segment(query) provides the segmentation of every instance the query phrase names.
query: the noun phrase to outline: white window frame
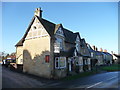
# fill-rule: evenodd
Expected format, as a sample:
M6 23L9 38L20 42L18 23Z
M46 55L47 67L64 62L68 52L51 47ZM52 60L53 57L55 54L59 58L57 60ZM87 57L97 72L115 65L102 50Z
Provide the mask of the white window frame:
M88 65L87 59L83 60L85 61L85 65Z
M63 39L61 38L57 38L56 42L59 43L60 43L60 49L63 49Z
M80 43L76 42L76 48L78 52L79 50L79 44Z
M89 57L87 60L87 64L90 65L91 63L91 61Z
M60 27L57 31L57 33L56 34L61 36L64 37L62 28ZM59 34L59 32L60 32L60 33Z
M60 66L60 58L62 58L64 57L55 57L55 69L62 69L66 68L66 58L65 56L64 59L65 57L64 61L65 65L64 63L65 66L61 67ZM56 67L56 59L58 58L58 67Z
M79 65L83 65L83 58L81 57L79 57Z
M94 55L93 51L92 53L91 51L91 57L95 56Z

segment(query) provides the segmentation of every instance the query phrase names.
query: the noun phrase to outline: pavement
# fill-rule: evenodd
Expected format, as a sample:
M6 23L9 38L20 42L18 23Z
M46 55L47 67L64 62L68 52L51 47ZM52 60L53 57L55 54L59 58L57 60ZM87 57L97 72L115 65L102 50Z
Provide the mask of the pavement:
M92 88L93 89L99 88L110 89L110 88L112 89L116 89L120 90L120 78L118 77L120 73L120 72L106 72L102 73L89 76L73 80L63 81L47 79L39 77L31 76L33 75L28 75L12 71L7 68L3 67L2 70L2 88L59 88L67 90L66 89L66 88L69 89L74 88L81 89L79 88L90 89Z

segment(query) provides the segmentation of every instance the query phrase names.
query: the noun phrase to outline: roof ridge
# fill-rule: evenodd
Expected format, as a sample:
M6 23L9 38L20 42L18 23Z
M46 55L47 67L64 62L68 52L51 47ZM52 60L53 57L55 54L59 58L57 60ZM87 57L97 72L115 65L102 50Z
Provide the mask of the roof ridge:
M38 16L35 16L39 19L41 19L46 21L52 24L56 25L56 24L43 18L39 18Z

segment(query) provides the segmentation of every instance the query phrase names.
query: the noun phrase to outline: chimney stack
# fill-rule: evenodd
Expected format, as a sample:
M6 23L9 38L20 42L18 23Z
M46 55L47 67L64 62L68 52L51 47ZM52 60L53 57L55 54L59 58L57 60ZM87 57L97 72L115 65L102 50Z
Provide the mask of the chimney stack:
M98 48L96 46L96 51L98 51Z
M104 48L104 52L107 52L106 48L105 50Z
M34 15L40 17L38 18L42 18L42 12L41 8L36 8L35 13L34 11Z
M94 47L96 46L91 46L93 47L93 50L97 49Z
M103 52L103 50L104 49L100 48L100 51Z

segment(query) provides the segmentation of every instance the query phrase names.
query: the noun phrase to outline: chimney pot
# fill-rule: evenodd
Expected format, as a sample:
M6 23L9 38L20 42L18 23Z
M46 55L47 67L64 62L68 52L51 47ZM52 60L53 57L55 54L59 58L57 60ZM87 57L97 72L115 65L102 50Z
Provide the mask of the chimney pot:
M36 8L34 15L39 16L37 17L42 18L42 12L41 8Z

